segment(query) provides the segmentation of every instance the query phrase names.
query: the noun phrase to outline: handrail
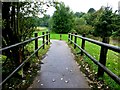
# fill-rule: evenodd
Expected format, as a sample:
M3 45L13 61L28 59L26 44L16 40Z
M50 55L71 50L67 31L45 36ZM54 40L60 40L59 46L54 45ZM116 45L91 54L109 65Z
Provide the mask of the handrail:
M115 46L105 43L95 40L88 38L77 35L73 34L70 35L72 35L85 40L91 42L100 46L102 46L107 47L107 48L112 50L116 52L119 52L120 54L120 47Z
M20 68L24 66L27 61L28 63L28 61L38 50L42 48L43 45L47 43L47 41L43 44L37 49L24 61L14 70L11 74L0 83L0 86L4 84L7 80L11 78L11 76L13 76Z
M70 38L69 34L70 36L71 34L71 38L73 36L83 39L81 40L85 40L92 43L96 44L100 46L102 46L114 51L119 53L120 51L120 47L115 46L101 42L91 39L77 35L69 33L68 34L69 38L68 36L68 41L70 41L72 45L73 42L74 46L77 46L81 51L82 52L86 54L86 56L87 56L97 65L105 72L117 83L120 84L120 78L111 71L101 63L98 61L93 57L86 51L76 43L74 42L76 41L71 41L74 39ZM82 44L83 44L83 43L82 42Z
M120 78L112 72L106 67L103 65L98 61L94 58L88 53L80 47L80 46L69 39L73 44L74 44L87 55L95 64L99 66L112 78L114 79L112 80L115 80L119 85L120 83Z
M22 45L26 43L30 42L39 38L43 38L41 37L45 36L49 34L44 34L46 35L42 35L38 37L32 38L22 42L11 45L0 49L0 51L4 51L4 50L12 48L18 46Z
M36 40L40 38L42 38L46 36L47 36L46 40L47 38L47 41L42 44L39 48L35 49L35 51L24 61L10 74L9 73L9 77L8 75L0 84L0 87L9 79L21 68L25 65L25 63L29 61L29 60L34 54L38 52L38 50L42 48L43 46L49 42L48 40L48 35L50 35L50 33L48 33L34 38L29 39L25 41L11 45L0 49L0 52L11 48L25 44L34 40ZM50 38L49 37L49 39L50 39Z

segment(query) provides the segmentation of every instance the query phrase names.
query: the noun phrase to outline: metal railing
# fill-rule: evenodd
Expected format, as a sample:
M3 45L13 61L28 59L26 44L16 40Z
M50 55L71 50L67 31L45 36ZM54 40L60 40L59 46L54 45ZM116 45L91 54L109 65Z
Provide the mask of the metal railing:
M99 41L88 38L85 37L85 35L81 36L80 36L76 34L74 34L68 33L68 43L69 41L72 45L73 42L74 46L74 50L76 47L77 46L81 51L81 56L83 56L83 53L87 56L97 65L101 68L103 73L106 72L116 83L120 84L120 78L111 71L103 64L90 55L87 51L84 50L85 46L85 41L87 41L95 44L101 46L101 50L102 48L106 48L116 52L120 53L120 47L115 46L101 42L99 42ZM77 43L77 38L78 38L82 39L81 48ZM73 39L73 35L74 37L74 42ZM106 56L105 59L106 61ZM99 74L99 69L98 72Z
M47 46L50 41L50 33L46 32L46 34L43 32L41 36L38 36L36 32L35 34L35 38L32 38L28 40L18 43L15 44L7 47L3 48L0 49L0 52L8 49L13 48L17 46L23 45L35 40L35 51L25 60L10 74L0 83L0 87L4 84L5 84L7 80L9 80L17 71L18 73L18 69L19 70L24 66L26 62L28 62L31 57L32 57L35 53L37 57L38 55L38 50L40 50L43 46L43 50L45 47L45 43ZM44 42L42 44L38 49L38 39L41 38L42 38ZM45 40L45 36L46 38L46 43Z

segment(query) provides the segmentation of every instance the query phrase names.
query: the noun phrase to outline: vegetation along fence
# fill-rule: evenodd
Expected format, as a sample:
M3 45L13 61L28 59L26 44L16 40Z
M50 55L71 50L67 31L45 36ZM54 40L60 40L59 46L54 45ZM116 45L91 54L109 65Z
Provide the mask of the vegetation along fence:
M116 52L120 53L120 47L109 45L111 44L108 44L101 42L88 38L85 37L85 34L83 34L83 36L76 35L78 34L76 33L74 34L68 33L68 43L69 41L72 45L72 42L74 45L74 50L77 46L81 51L81 56L83 56L83 53L87 56L97 65L98 65L98 74L97 72L98 77L103 76L104 72L106 72L116 83L120 84L120 78L111 71L106 67L105 68L106 59L106 55L107 53L105 49L109 49ZM86 52L84 48L85 48L85 41L87 41L95 44L101 46L100 60L98 61L87 52ZM77 38L78 38L82 39L81 48L77 43ZM74 37L74 41L73 41L73 37Z
M0 84L0 88L2 85L5 84L8 79L10 79L15 73L18 72L18 70L20 70L25 65L25 63L27 63L31 57L33 56L34 54L36 54L36 56L38 56L38 50L42 48L44 49L45 48L45 44L48 45L50 41L50 33L46 32L46 34L43 31L41 36L38 36L38 33L35 33L35 37L30 39L19 43L17 43L13 45L3 48L0 49L0 52L4 51L4 50L10 49L10 48L14 48L14 47L21 46L21 45L29 43L30 42L35 40L35 49L34 52L25 60L10 74ZM42 45L41 46L39 46L39 48L38 48L38 40L39 38L42 38ZM47 37L45 38L45 37ZM46 39L46 40L45 40Z

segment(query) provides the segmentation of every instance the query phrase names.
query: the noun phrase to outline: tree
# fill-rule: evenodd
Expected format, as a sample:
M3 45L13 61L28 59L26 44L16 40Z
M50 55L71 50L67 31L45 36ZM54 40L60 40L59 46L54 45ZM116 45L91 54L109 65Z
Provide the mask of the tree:
M50 15L44 15L44 17L40 19L43 21L41 22L40 26L48 27L48 23L50 18Z
M113 22L112 26L113 24L113 29L112 27L113 31L112 35L115 37L120 37L120 15L119 15L115 13L114 12Z
M74 15L79 18L80 18L86 13L80 12L76 12Z
M94 8L90 8L87 13L94 13L96 10Z
M101 15L98 19L98 20L95 25L95 31L96 35L103 37L102 38L106 37L110 37L112 34L114 21L113 20L114 14L113 16L112 9L108 7L105 7Z
M77 33L81 34L85 33L87 35L92 33L93 27L91 25L87 25L85 18L81 17L82 18L75 18L74 31L75 29Z
M2 48L9 46L22 41L26 40L30 37L31 37L34 31L34 27L36 27L37 26L36 21L36 15L38 15L38 13L45 13L46 9L42 9L43 5L47 5L47 7L51 6L51 2L2 2L2 22L3 20L2 29ZM11 68L8 69L8 67L5 74L3 74L3 76L4 76L8 75L6 73L9 73L8 70L11 72L15 67L18 67L26 57L25 58L24 51L26 44L25 45L18 47L11 48L6 50L2 52L2 55L5 55L7 57L5 61L4 63L3 61L3 66L6 65L6 67L9 65L11 65ZM10 63L7 65L6 62ZM11 71L9 70L11 69ZM3 71L4 73L4 70Z
M54 29L51 29L57 33L68 33L73 27L74 18L73 20L73 14L70 10L68 6L67 8L64 4L65 3L58 3L60 4L56 5L56 11L54 13L52 19L53 17L53 24L52 28Z

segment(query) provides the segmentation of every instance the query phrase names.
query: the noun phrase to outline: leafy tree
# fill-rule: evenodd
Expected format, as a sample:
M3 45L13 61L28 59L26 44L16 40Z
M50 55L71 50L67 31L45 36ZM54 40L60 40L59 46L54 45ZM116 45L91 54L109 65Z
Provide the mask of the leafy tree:
M113 23L114 25L113 18L114 16L112 12L112 9L108 7L105 7L104 10L98 20L95 25L95 31L96 35L98 35L102 37L102 38L106 37L110 37L112 35L113 29Z
M74 29L75 29L77 33L81 34L85 33L87 35L92 33L93 27L91 25L87 25L86 22L87 21L83 18L76 18L75 20L75 24Z
M115 37L120 37L120 15L119 15L115 13L113 19L113 25L112 23L113 27L112 30L113 28L113 33L111 34Z
M96 10L94 8L90 8L87 13L94 13Z
M74 15L79 18L80 18L86 13L80 12L76 12Z
M48 22L50 18L50 15L44 15L44 18L43 16L42 21L40 25L46 27L48 27Z
M84 33L87 34L87 35L92 33L93 31L93 27L92 26L87 24L85 18L83 17L79 18L75 18L74 29L74 31L75 29L77 33L82 34Z
M2 29L2 37L1 35L2 41L2 48L5 47L9 46L14 44L25 40L32 36L32 34L34 31L34 27L38 26L37 25L36 18L39 13L45 13L46 9L42 9L43 5L47 5L47 7L51 6L52 3L50 2L2 2L2 22L3 20ZM22 45L24 46L11 48L2 52L2 55L5 55L7 57L5 61L4 63L3 61L3 66L6 65L8 67L6 72L4 75L2 75L6 77L7 74L5 74L10 72L8 72L7 71L9 70L11 73L10 68L11 70L13 69L19 65L25 59L24 50L26 45ZM6 64L8 61L9 65L12 65L11 68ZM12 61L9 61L10 60Z
M53 17L53 24L52 28L54 29L51 29L57 33L68 33L73 27L74 18L73 20L73 14L70 10L68 6L67 8L64 4L65 3L58 3L60 4L56 5L56 11L54 13L52 19Z

